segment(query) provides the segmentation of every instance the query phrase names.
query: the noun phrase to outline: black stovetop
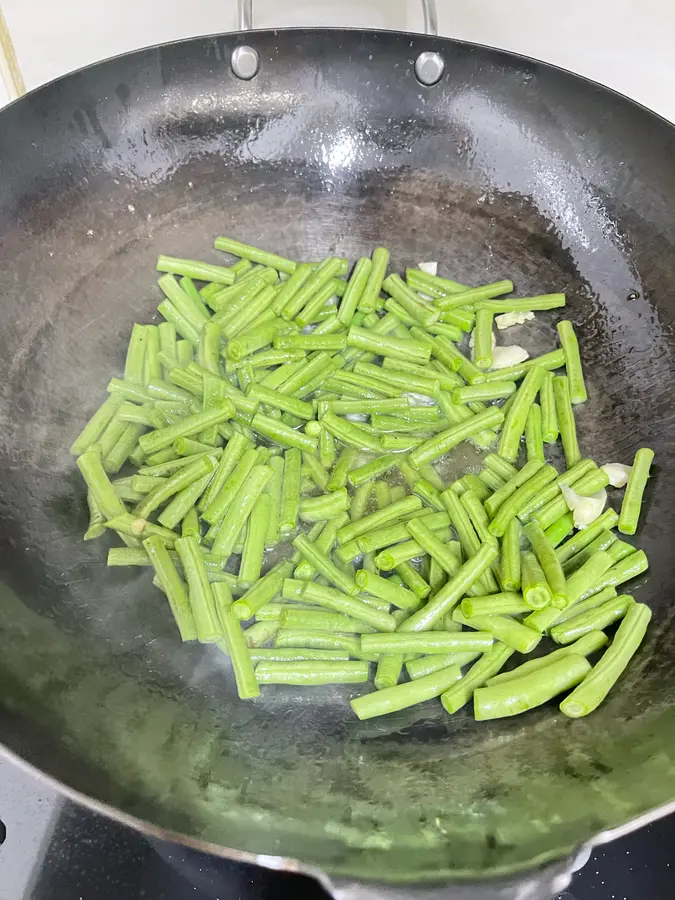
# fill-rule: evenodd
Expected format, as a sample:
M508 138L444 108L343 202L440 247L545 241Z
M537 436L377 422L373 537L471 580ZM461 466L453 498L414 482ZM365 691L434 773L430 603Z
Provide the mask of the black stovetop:
M180 900L275 900L292 896L294 900L327 900L328 895L313 881L305 877L265 870L245 864L213 859L168 843L151 843L134 831L64 800L18 767L0 758L0 821L0 894L0 900ZM675 894L675 816L671 816L598 850L574 877L572 885L558 900L671 900Z

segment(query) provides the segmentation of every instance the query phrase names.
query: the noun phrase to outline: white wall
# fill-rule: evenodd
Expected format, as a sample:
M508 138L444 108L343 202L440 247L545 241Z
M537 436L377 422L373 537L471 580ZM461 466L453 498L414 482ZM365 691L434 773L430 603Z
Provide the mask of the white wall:
M671 0L568 0L563 4L538 0L438 0L440 31L446 35L489 44L544 59L588 76L627 94L675 121L675 3ZM0 0L11 32L27 86L32 88L63 73L98 59L150 44L200 34L231 30L236 27L236 0L82 0ZM255 21L258 26L307 25L347 25L415 30L422 28L418 0L317 0L295 3L291 0L254 0ZM0 86L0 104L4 97Z

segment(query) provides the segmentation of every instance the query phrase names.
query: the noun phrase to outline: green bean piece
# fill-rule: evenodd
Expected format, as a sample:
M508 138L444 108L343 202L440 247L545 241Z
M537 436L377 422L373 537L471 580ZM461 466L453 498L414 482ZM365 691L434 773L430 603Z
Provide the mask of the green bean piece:
M198 633L185 586L177 571L169 553L161 539L156 536L150 536L143 541L144 552L152 565L160 582L168 601L182 640L188 641L197 639Z
M347 447L342 450L329 479L327 486L327 490L331 492L339 489L345 487L347 479L348 473L351 469L356 458L356 452L353 448Z
M386 454L350 471L348 475L348 479L349 483L356 487L365 482L379 477L396 467L398 459L394 454Z
M188 511L182 518L181 537L194 537L198 543L201 543L201 531L198 514L195 506L193 504Z
M173 324L181 338L193 345L198 345L200 325L194 325L170 300L165 300L157 306L157 309L167 322Z
M175 545L188 586L189 600L196 629L197 639L202 643L212 643L220 639L223 635L223 630L219 618L212 589L208 579L206 567L198 543L194 538L176 538ZM163 577L158 573L161 582Z
M416 467L434 461L447 453L461 442L487 428L501 424L503 417L502 411L497 407L490 407L486 411L475 416L459 425L454 426L427 440L409 454L409 462Z
M476 313L475 324L473 332L474 345L473 350L473 355L474 363L481 369L487 369L492 367L492 352L493 324L494 314L490 310L484 309L479 309Z
M565 294L547 294L533 297L497 299L481 301L475 304L475 310L488 309L497 314L501 314L509 312L518 312L548 310L565 306Z
M327 287L330 291L329 296L332 292L330 285L334 277L340 269L340 261L333 257L327 257L310 275L306 281L295 291L280 312L282 317L289 320L294 319L313 298Z
M318 333L315 332L310 334L292 334L280 335L274 338L273 346L277 349L314 351L321 350L339 351L345 349L347 345L347 338L346 334L332 334Z
M372 312L376 308L389 261L390 257L390 252L385 248L379 247L375 248L371 256L371 265L367 280L357 303L358 309L365 313Z
M213 553L226 558L233 552L236 541L272 474L272 470L262 465L255 465L250 471L234 498L222 521L213 544Z
M377 568L386 571L392 570L416 557L422 556L425 552L423 545L416 540L408 540L389 547L377 554L375 561ZM435 537L445 550L446 565L451 565L453 558L455 562L453 573L460 567L460 546L454 542L447 544L445 543L451 540L452 534L451 530L446 527L435 532ZM424 542L429 546L429 542ZM441 552L439 547L437 552Z
M557 325L557 329L565 356L565 364L567 376L569 383L570 402L575 405L587 401L587 393L585 385L577 338L572 323L568 320L561 320Z
M270 661L291 663L295 662L319 660L324 661L345 661L349 659L349 654L343 650L321 650L285 648L264 648L250 650L251 661L255 664Z
M113 547L108 550L106 565L111 567L132 566L140 566L144 567L153 565L145 549L144 548L126 547Z
M490 453L485 458L485 466L493 471L506 482L518 474L518 470L512 464L495 453Z
M259 402L282 410L290 413L300 419L309 420L313 418L314 414L313 408L311 403L307 403L296 398L275 390L270 389L258 384L252 384L248 390L247 396Z
M299 506L299 518L307 522L316 522L325 521L333 518L349 508L349 498L344 488L334 492L316 497L308 498L301 498Z
M372 260L366 257L361 257L356 263L340 305L338 313L338 319L344 326L350 326L367 285L372 269ZM375 294L379 296L379 285Z
M212 477L212 472L208 472L201 478L196 480L181 490L177 492L158 517L158 522L163 526L169 529L175 528L179 522L183 522L182 536L186 536L185 521L186 516L193 510L200 497L208 485ZM199 529L198 532L192 532L196 538L199 532L199 542L201 538L201 533Z
M134 324L130 340L127 351L124 374L125 381L141 385L145 384L144 370L147 334L145 325Z
M439 276L431 275L417 268L406 268L406 280L413 289L439 298L451 295L457 295L473 290L465 285Z
M563 566L563 570L566 575L570 575L588 560L593 554L599 550L608 550L613 544L617 543L617 538L611 531L603 531L595 540L573 557L566 561ZM617 561L611 553L613 563ZM630 547L631 553L635 549ZM622 556L628 555L627 553Z
M357 659L366 659L361 652L360 641L355 635L343 634L334 634L319 630L282 628L274 639L274 648L296 648L341 651L346 651L350 657ZM373 655L371 657L367 657L368 661L375 661L379 658Z
M609 481L607 474L604 470L595 468L574 483L574 491L582 496L590 496L605 487ZM532 518L540 524L544 529L548 527L567 510L567 503L562 495L552 500L532 514Z
M277 619L257 622L245 629L244 636L246 643L249 648L260 648L274 638L280 630L280 621Z
M250 516L238 576L238 583L242 586L247 588L251 586L259 579L262 566L263 557L267 536L271 499L268 494L262 493L258 499Z
M302 599L327 609L335 613L343 614L380 631L393 632L397 625L396 620L387 612L374 607L353 596L348 595L342 591L320 585L314 582L309 581L304 583L304 587L302 591Z
M356 594L358 589L353 577L337 567L327 554L322 552L321 548L311 543L304 534L298 534L292 543L295 549L299 551L302 557L310 563L318 573L322 575L331 583L347 594Z
M226 285L230 285L234 282L236 273L229 268L187 259L181 259L163 255L159 255L156 267L158 271L172 274L185 276L192 279Z
M139 440L141 447L146 454L150 454L169 446L179 437L190 437L208 428L212 425L216 425L232 417L234 413L234 406L227 400L223 400L217 408L188 416L176 423L141 436Z
M612 560L605 551L598 551L583 565L567 579L567 589L568 607L572 606L584 597L585 592L592 588L612 567ZM550 608L538 610L526 618L525 624L541 632L551 627L558 617L559 609L552 606ZM598 591L607 585L598 586Z
M319 461L326 471L330 471L333 467L335 463L337 454L335 440L332 434L322 427L319 437Z
M474 651L472 652L464 652L444 654L437 654L420 657L407 661L405 664L408 675L413 681L425 676L441 670L453 665L461 667L467 665L475 660L482 655L480 651Z
M549 635L558 644L568 644L590 632L603 630L615 622L623 618L634 601L632 596L623 594L613 597L596 607L584 612L550 628Z
M164 321L157 326L157 330L159 342L159 350L164 356L177 361L176 336L176 328L172 323ZM167 377L169 366L163 366L163 372L160 377Z
M463 615L468 618L475 616L499 616L516 615L530 611L531 607L525 602L521 594L513 591L507 591L496 594L463 599L460 607Z
M542 414L540 405L535 402L531 406L527 416L525 428L525 436L527 456L527 460L536 459L545 463L542 429Z
M249 647L239 621L232 609L233 605L231 593L227 585L223 583L213 584L213 592L220 622L224 633L224 642L226 651L230 657L238 693L240 699L247 699L259 696L260 692Z
M553 380L553 388L560 435L565 455L566 464L569 468L581 458L577 437L576 426L570 395L569 380L567 376L556 376Z
M592 670L583 681L560 705L561 712L570 717L577 718L587 715L600 705L625 669L642 642L652 615L651 610L644 604L634 603L629 608L617 631L612 643Z
M118 411L124 401L124 397L120 394L111 394L91 417L70 448L71 455L79 456L87 450L99 439Z
M404 308L408 315L425 328L434 324L439 320L440 311L424 300L402 280L400 276L394 273L388 276L383 283L383 288Z
M470 701L476 690L481 688L490 678L497 674L512 655L514 650L500 643L495 643L471 668L457 683L441 695L441 702L447 713L453 714L463 707Z
M518 454L521 438L525 430L526 421L530 409L545 377L545 370L535 365L527 373L520 387L514 396L514 400L506 416L500 439L499 454L510 462L514 462Z
M414 567L407 562L403 562L396 566L396 574L400 577L402 582L421 600L428 596L431 591L431 587Z
M144 363L143 383L146 384L156 379L161 379L162 375L161 367L158 356L160 348L159 341L159 335L157 326L150 325L146 326L146 349Z
M451 550L450 545L443 543L437 536L426 524L423 518L415 518L406 523L406 527L413 538L425 552L429 554L442 568L446 572L452 576L456 575L461 565L461 559L459 555Z
M187 366L192 361L194 352L194 344L187 340L178 340L176 343L176 359L179 367L183 367Z
M304 686L311 686L331 684L356 684L368 681L369 671L368 663L364 661L338 662L309 661L305 662L278 662L271 661L259 663L254 670L259 684L282 684Z
M375 692L363 695L351 700L351 706L359 719L364 720L402 710L434 698L444 693L461 678L461 671L457 665L450 665L443 669L420 677L414 681L406 684L389 686Z
M520 521L514 517L508 524L505 530L501 546L501 563L500 580L505 591L511 592L518 591L521 586L521 553L520 549L521 527Z
M452 632L430 631L422 633L404 633L400 630L392 633L377 633L361 634L361 649L365 654L412 653L433 654L453 652L488 651L493 643L493 636L486 632Z
M609 600L617 597L617 591L615 587L611 585L606 587L584 600L577 601L573 606L561 611L557 618L552 622L550 627L557 626L570 619L581 615L600 606Z
M146 519L156 509L170 498L195 482L214 472L218 461L213 456L200 456L194 463L179 470L166 479L162 479L162 483L144 497L134 510L136 517Z
M284 466L281 496L281 503L279 523L280 535L287 536L295 531L299 509L300 493L301 453L296 449L288 449L284 455Z
M556 549L556 554L561 563L564 563L586 547L591 543L605 530L609 530L615 527L618 521L618 514L611 508L606 510L590 525L586 528L582 530Z
M492 299L502 294L510 293L513 289L513 283L508 280L501 281L458 292L445 297L439 297L436 301L435 305L441 309L450 309L459 306L464 306L470 308L476 303L480 301Z
M521 510L549 484L556 479L557 471L552 466L546 465L537 470L535 474L502 503L493 518L489 526L489 533L499 538L503 535L510 520L519 514ZM486 502L486 508L489 502L492 498ZM520 471L525 471L526 466Z
M306 629L313 631L323 631L343 633L368 633L375 632L375 628L357 619L338 613L321 610L299 608L289 606L281 612L281 628Z
M548 371L543 381L539 392L541 408L541 428L543 441L547 443L552 443L557 440L559 433L558 422L553 385L553 375Z
M394 687L398 683L403 666L403 654L389 654L380 656L378 662L374 682L375 687L378 691Z
M363 376L367 379L365 383L369 384L371 378L373 384L378 390L391 388L396 391L397 396L406 391L412 391L432 397L437 397L439 390L439 381L434 377L434 373L430 372L425 376L417 376L405 370L397 371L359 361L354 366L354 374Z
M609 642L603 631L591 631L575 642L538 658L527 661L516 668L495 676L488 681L488 686L514 680L519 678L545 669L549 664L573 655L587 657L601 649Z
M557 695L578 685L592 668L585 657L574 654L569 654L536 671L511 680L478 689L474 695L474 712L476 720L482 721L516 715L527 711L545 703Z
M77 465L98 508L105 519L110 519L126 512L124 504L118 496L105 471L101 459L97 443L93 445L76 459Z
M524 527L525 534L530 542L533 551L541 567L551 595L551 602L555 607L564 608L568 605L566 580L564 572L553 547L548 540L544 532L536 522L531 522Z
M648 559L644 551L639 550L615 563L581 593L578 600L583 600L589 597L608 586L616 587L648 570ZM608 551L604 551L612 563L611 546Z
M200 333L200 338L197 357L199 365L216 375L220 375L220 352L221 328L218 323L211 321L205 323Z
M360 569L355 574L355 581L358 588L401 609L417 609L420 604L420 598L413 592L396 584L393 579L384 578L375 573Z
M551 545L555 548L574 530L573 514L569 512L564 514L553 522L544 532Z
M270 600L280 592L285 579L289 577L293 571L294 563L286 560L278 564L271 569L237 600L233 603L233 611L240 620L248 620L268 604Z
M523 654L527 654L533 651L541 641L541 635L509 616L499 615L482 615L467 617L462 613L460 608L456 608L452 614L453 620L459 624L492 634L494 639Z
M368 329L352 325L347 334L347 345L364 351L373 353L377 355L424 365L429 361L431 353L428 347L410 338L398 338L391 335L377 334Z
M187 322L199 333L204 323L210 320L210 315L201 298L198 300L186 293L172 275L167 274L158 278L158 284L170 303Z
M648 448L640 448L635 455L625 492L619 516L618 528L621 533L632 535L636 532L642 504L644 491L649 477L651 465L654 457L654 452Z
M460 404L479 401L488 401L500 399L508 397L515 393L517 388L516 383L512 381L495 381L487 383L482 383L453 388L451 394L453 402Z
M297 431L272 418L261 413L256 413L251 422L251 428L256 432L286 448L295 448L313 453L317 450L318 442L315 438Z
M89 512L89 525L82 539L86 541L98 538L104 534L106 530L104 522L105 518L91 489L87 490L87 501ZM116 492L119 496L117 489Z
M288 259L226 237L220 236L214 242L215 249L219 250L264 266L268 266L286 274L292 275L298 264Z
M534 357L516 365L494 370L484 373L484 380L488 381L497 380L512 380L517 381L523 378L531 368L536 367L542 368L548 371L560 368L564 365L564 352L560 349L544 354L538 357Z
M543 570L533 552L524 550L521 554L521 571L522 593L524 600L531 609L538 610L548 606L551 602L552 594Z
M400 518L421 509L423 503L417 496L408 496L380 510L374 512L341 528L338 532L338 539L341 544L351 541L366 533L380 528L389 523L393 523Z
M258 450L252 447L247 443L249 449L245 450L240 459L236 462L232 471L216 495L202 512L202 518L211 525L218 525L231 507L233 500L254 466L259 459Z
M467 382L471 385L483 382L487 380L486 374L482 371L463 355L455 345L442 336L436 336L431 343L431 351L433 357L446 365L451 371L455 371ZM506 377L498 380L512 380Z
M332 518L325 522L318 524L318 533L314 541L319 551L329 557L335 543L337 530L349 520L347 513L341 513L336 517ZM315 567L304 558L296 567L293 577L297 580L309 580L315 578L317 573ZM308 539L312 539L311 531Z
M460 495L460 496L470 490L473 496L482 504L492 492L484 483L481 478L473 473L467 473L451 485L451 489ZM490 475L494 477L500 487L504 482L491 472Z
M209 485L199 502L198 508L201 512L208 508L222 489L246 450L250 448L250 444L244 436L235 432L228 442L220 458L217 468Z
M498 549L496 543L483 543L477 553L464 563L456 574L448 580L441 590L428 601L426 605L416 612L408 619L399 626L401 631L410 632L427 631L448 612L452 611L466 592L483 574L497 557Z

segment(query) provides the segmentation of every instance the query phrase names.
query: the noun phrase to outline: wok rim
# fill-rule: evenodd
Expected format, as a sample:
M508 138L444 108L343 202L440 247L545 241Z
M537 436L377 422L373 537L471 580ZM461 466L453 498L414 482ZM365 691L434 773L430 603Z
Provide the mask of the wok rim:
M402 887L428 889L457 885L478 887L498 883L499 879L521 880L547 874L556 893L566 890L574 873L585 865L595 848L614 841L675 812L675 799L653 808L619 825L600 831L562 856L556 850L531 860L525 865L492 872L485 878L459 875L451 880L404 882L369 881L361 877L342 875L332 878L322 869L292 857L260 854L202 840L174 830L155 825L68 785L8 748L0 738L0 754L61 796L106 818L128 827L146 837L169 842L218 858L255 865L270 870L303 875L314 879L331 896L338 896L341 887L356 883L391 889ZM439 44L446 47L485 52L509 62L532 65L573 78L579 85L614 96L622 103L664 125L675 135L675 124L644 104L609 86L551 62L491 45L444 36L402 30L332 26L313 27L282 26L274 28L214 32L152 44L115 54L66 72L29 90L0 108L0 123L4 112L41 93L49 91L69 79L85 75L91 70L137 55L192 43L234 37L247 44L257 35L278 38L283 35L309 35L323 33L339 33L347 35L389 35L427 42L437 50ZM437 85L427 86L419 84L421 90L433 90ZM425 47L418 47L414 53L420 53ZM447 75L447 67L440 84Z

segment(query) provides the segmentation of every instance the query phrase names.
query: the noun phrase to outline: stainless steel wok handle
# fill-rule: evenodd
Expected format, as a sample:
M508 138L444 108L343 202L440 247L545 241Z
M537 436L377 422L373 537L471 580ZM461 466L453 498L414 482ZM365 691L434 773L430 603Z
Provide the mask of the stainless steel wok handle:
M415 74L418 80L426 86L431 86L437 83L443 75L445 64L441 55L435 51L423 51L418 55L414 65ZM258 73L260 65L259 55L255 49L248 45L239 45L233 52L231 62L233 73L242 80L250 80ZM436 0L421 0L424 23L424 34L431 36L438 36L438 25ZM253 0L238 0L239 16L239 30L243 32L253 30Z

